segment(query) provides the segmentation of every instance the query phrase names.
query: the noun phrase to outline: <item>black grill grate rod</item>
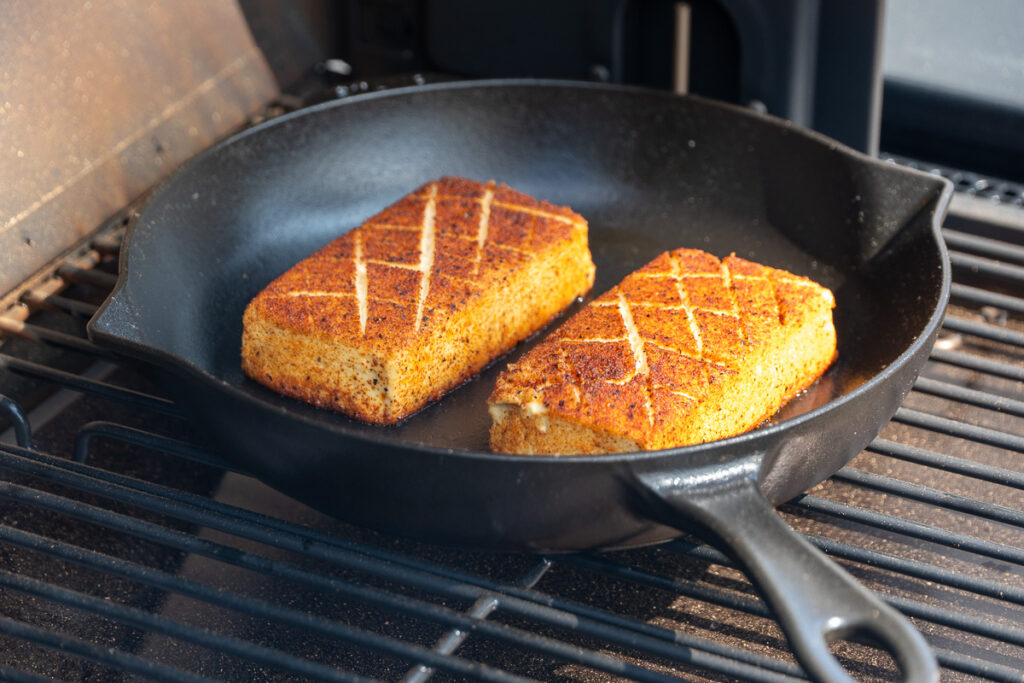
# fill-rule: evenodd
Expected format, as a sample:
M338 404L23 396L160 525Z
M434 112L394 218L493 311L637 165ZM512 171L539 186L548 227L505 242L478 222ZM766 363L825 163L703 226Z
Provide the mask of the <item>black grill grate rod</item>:
M964 513L1018 527L1024 528L1024 511L1014 509L951 493L941 491L920 485L846 467L833 475L834 479L878 491L897 495L903 498L926 503L939 508Z
M932 648L940 665L948 669L974 676L1004 683L1020 683L1022 677L1020 668L1003 665L952 652L942 649Z
M623 565L610 562L599 562L583 556L574 556L566 559L570 563L608 574L617 578L676 592L698 600L761 617L772 618L772 614L762 602L723 590L699 585L694 581L664 577ZM974 634L1019 645L1024 645L1024 631L991 623L984 619L972 617L952 610L933 607L920 602L894 596L878 594L879 598L907 615Z
M24 376L31 377L63 386L70 389L102 398L130 404L142 409L173 417L184 418L179 409L169 400L111 384L90 379L71 373L55 369L41 364L23 360L0 352L0 369L7 370Z
M30 290L21 297L21 301L32 308L49 310L61 312L74 316L88 319L94 315L98 309L97 305L83 301L58 295L49 295Z
M899 557L814 535L805 535L808 541L830 556L886 570L912 578L937 583L955 589L1018 604L1024 605L1024 588L973 577L965 573L951 571L922 562ZM716 549L707 546L678 541L666 544L667 548L678 554L727 567L735 567L733 561Z
M867 447L869 451L910 462L992 483L1024 490L1024 473L1017 472L940 453L884 439L876 439Z
M32 324L0 317L0 332L35 342L43 342L55 346L86 354L99 359L113 360L117 357L112 353L79 336Z
M405 659L421 657L432 664L452 673L497 682L521 681L525 680L482 665L451 657L440 657L424 648L386 637L368 633L300 611L285 608L229 591L213 588L154 569L6 526L0 524L0 539L13 545L75 563L92 569L106 572L164 590L250 615L313 631L377 651ZM222 546L208 556L222 559L231 550ZM170 633L157 625L149 630L161 633ZM236 641L245 646L246 641ZM181 547L189 553L193 550Z
M936 607L897 596L885 596L885 601L908 616L913 617L962 631L990 638L995 640L1020 646L1024 646L1024 631L1018 629L995 624L986 618L966 615L956 611Z
M615 562L586 555L573 555L562 559L565 563L624 580L676 593L696 600L771 620L773 615L766 605L757 597L740 595L720 589L702 585L693 580L665 577ZM736 566L732 564L720 563L724 566Z
M939 569L923 563L896 557L814 536L807 536L809 541L830 555L897 572L916 578L944 583L952 588L969 591L1003 600L1017 602L1024 601L1024 591L1014 588ZM943 667L973 675L1000 681L1020 681L1020 670L937 648L932 646L938 660ZM713 548L684 541L669 542L665 547L679 554L728 567L735 567L734 563L719 551Z
M33 445L32 433L29 421L27 416L19 404L11 399L7 396L0 394L0 409L5 413L7 418L11 423L17 444L23 448L32 449Z
M1024 347L1024 333L1003 327L988 324L947 314L942 323L944 329L971 335L992 341L1003 343L1019 347Z
M106 421L94 421L83 426L76 434L73 451L73 457L76 462L87 463L92 443L98 438L115 440L128 444L162 452L223 470L243 474L247 473L235 467L225 459L211 454L188 443L143 430L137 429Z
M545 575L552 565L548 559L542 557L524 572L515 583L522 588L532 588ZM434 647L434 651L440 654L451 655L465 642L469 635L466 631L455 629L450 631L440 638ZM475 619L485 619L499 606L500 602L494 595L486 595L477 599L465 613ZM411 669L402 680L402 683L425 683L435 674L435 669L421 663Z
M1017 297L1001 294L987 290L957 283L952 283L950 293L953 298L983 306L991 306L1018 314L1024 314L1024 299Z
M111 290L117 284L117 277L103 271L90 268L82 268L70 262L64 262L57 267L56 274L66 282L71 282L87 284L106 290Z
M810 542L829 555L875 567L960 590L1017 604L1024 605L1024 588L994 581L978 578L965 573L948 570L915 560L902 558L817 536L807 536Z
M950 262L955 268L962 268L981 275L999 278L1009 281L1016 285L1024 285L1024 268L1014 265L1005 263L987 258L950 250L949 254Z
M29 503L96 524L255 571L308 584L361 601L384 606L450 626L478 632L595 669L651 681L668 680L656 672L554 640L497 624L472 620L454 611L402 597L387 597L383 594L305 571L145 522L49 494L0 482L0 493L15 499L25 497ZM477 589L454 582L424 576L399 568L320 548L316 544L269 538L261 531L224 523L219 514L209 512L196 516L186 506L145 494L121 491L115 499L149 510L284 549L306 554L383 578L461 599L477 597L480 593ZM502 608L521 616L627 647L645 650L686 663L719 670L753 680L778 680L777 676L752 666L681 646L668 647L662 642L582 620L575 616L512 598L502 598ZM0 466L111 498L110 484L94 486L87 478L34 462L26 462L6 454L0 447Z
M50 601L60 605L151 632L165 634L179 640L241 658L288 672L321 680L351 683L368 683L369 679L296 657L289 654L199 628L190 626L144 611L5 571L0 570L0 586Z
M952 400L982 408L1020 417L1024 417L1024 401L1010 398L989 392L970 389L946 382L923 377L919 377L915 382L913 389L916 391Z
M168 683L213 683L209 679L158 664L119 650L100 646L50 630L40 629L21 622L0 616L0 633L12 637L82 659L113 668L122 672L131 673L151 679Z
M451 655L469 638L469 632L459 629L452 629L439 639L432 651L441 655ZM487 618L500 606L497 598L493 596L486 596L480 598L465 611L467 617L477 620L482 620ZM433 677L436 670L422 663L415 666L401 679L403 683L423 683Z
M1002 260L1008 260L1024 264L1024 247L1000 240L988 238L948 228L942 228L942 235L948 247L952 249L959 249Z
M762 603L718 589L701 587L692 582L658 576L622 565L595 561L591 558L573 556L566 559L570 563L608 574L617 578L675 592L700 601L744 612L756 616L771 618L771 614ZM1024 637L1024 633L1003 627L994 626L985 620L963 616L954 611L937 609L917 602L880 595L887 602L908 615L946 626L953 626L985 637L1000 639L1006 633L1015 638ZM935 650L938 661L943 666L998 680L1015 680L1007 677L1020 674L1007 667L1001 667L988 662L966 658L959 654ZM728 562L722 562L727 566L734 566ZM853 662L841 659L848 664Z
M787 504L798 509L808 510L824 514L913 538L1015 564L1024 566L1024 549L1017 548L905 519L810 495L805 495Z
M906 408L899 408L893 418L895 421L962 439L1013 451L1019 453L1024 453L1024 437L988 428L970 425L963 422Z
M372 559L363 571L390 574L393 567L403 567L426 576L438 577L443 582L427 584L425 589L443 593L449 583L475 588L471 593L459 592L452 596L461 599L475 599L490 592L506 596L502 603L507 611L531 612L524 605L537 605L563 613L585 625L589 622L606 626L608 630L597 635L613 642L627 641L634 647L667 657L678 656L677 647L686 647L698 651L693 658L699 658L699 651L772 670L790 671L790 665L737 648L690 636L671 630L623 618L611 613L532 591L519 589L406 556L367 546L324 534L274 518L179 491L57 458L46 454L8 449L13 453L32 462L45 464L63 471L76 472L99 481L176 500L182 500L200 510L209 510L225 516L246 521L265 529L275 530L301 539L298 552L306 552L314 543ZM409 576L403 576L393 580L410 581ZM97 488L101 496L104 488L101 483ZM295 550L295 544L289 544L286 549Z
M931 360L1008 379L1020 381L1024 381L1024 368L1006 363L968 354L963 352L933 348L930 355Z

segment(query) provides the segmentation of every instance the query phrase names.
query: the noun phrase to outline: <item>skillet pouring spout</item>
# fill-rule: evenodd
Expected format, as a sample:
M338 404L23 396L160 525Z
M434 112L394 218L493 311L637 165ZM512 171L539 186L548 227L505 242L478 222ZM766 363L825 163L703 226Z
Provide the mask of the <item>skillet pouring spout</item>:
M678 474L663 472L638 476L634 482L639 503L645 514L669 526L693 531L723 550L741 567L775 614L799 662L816 681L853 681L830 651L828 645L835 640L851 639L879 646L893 656L906 682L925 683L939 680L937 663L925 639L901 614L883 602L786 524L763 495L757 482L763 459L761 455L751 455L724 466L719 465Z

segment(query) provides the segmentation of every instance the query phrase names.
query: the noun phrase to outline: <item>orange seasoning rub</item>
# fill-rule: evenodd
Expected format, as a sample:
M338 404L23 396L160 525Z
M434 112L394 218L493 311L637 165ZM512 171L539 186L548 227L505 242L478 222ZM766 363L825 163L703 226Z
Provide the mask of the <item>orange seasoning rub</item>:
M242 368L251 378L283 394L369 422L383 424L395 423L452 389L538 329L593 285L594 269L588 246L586 221L572 210L531 198L504 185L449 177L428 183L309 256L269 284L248 304L243 317Z
M837 353L832 314L835 299L829 290L804 277L730 256L722 260L699 250L681 249L664 253L589 304L501 374L488 401L492 417L491 449L501 452L532 454L573 454L636 451L676 447L729 437L754 428L826 371Z

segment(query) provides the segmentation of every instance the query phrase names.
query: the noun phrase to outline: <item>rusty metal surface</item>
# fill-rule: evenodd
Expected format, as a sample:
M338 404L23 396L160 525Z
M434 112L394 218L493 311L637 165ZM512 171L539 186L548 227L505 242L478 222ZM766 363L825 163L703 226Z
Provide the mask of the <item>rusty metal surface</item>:
M181 162L232 131L277 94L277 86L234 0L177 0L168 3L133 0L98 0L73 4L12 0L4 4L4 19L0 24L0 197L0 294L9 290L69 248L138 195L171 173Z

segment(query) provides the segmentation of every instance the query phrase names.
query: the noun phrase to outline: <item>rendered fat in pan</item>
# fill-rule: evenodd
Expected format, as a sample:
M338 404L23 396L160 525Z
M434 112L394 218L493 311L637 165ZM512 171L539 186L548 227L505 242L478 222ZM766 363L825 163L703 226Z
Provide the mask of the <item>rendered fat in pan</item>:
M934 341L949 292L948 261L937 229L952 190L945 180L878 162L782 120L698 98L607 85L506 81L460 83L370 94L289 114L233 138L198 156L155 193L123 246L119 285L89 325L94 341L159 365L183 406L238 465L298 499L349 522L437 542L507 550L556 552L633 547L667 540L686 530L706 537L737 560L777 614L799 661L816 680L849 680L826 646L835 638L862 637L876 641L893 654L907 681L934 681L938 669L925 641L905 620L793 532L772 508L823 480L857 454L892 416L911 386ZM579 457L512 456L487 453L487 398L498 372L531 344L526 343L456 391L395 427L373 427L281 397L245 378L239 366L240 317L247 302L274 277L320 246L429 179L445 174L498 180L539 198L570 206L588 219L599 294L663 250L692 246L723 256L729 253L810 277L835 292L839 358L821 380L765 426L733 438L672 450Z

